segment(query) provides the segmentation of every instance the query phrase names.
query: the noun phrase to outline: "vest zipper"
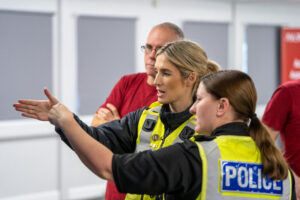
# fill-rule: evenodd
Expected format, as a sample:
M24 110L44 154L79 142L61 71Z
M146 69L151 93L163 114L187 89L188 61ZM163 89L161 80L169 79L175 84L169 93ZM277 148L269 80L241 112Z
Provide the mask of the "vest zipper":
M162 138L162 142L159 148L160 149L161 149L164 143L167 136L166 135L166 131L165 129L163 140ZM172 132L168 134L168 137L171 133L172 134Z

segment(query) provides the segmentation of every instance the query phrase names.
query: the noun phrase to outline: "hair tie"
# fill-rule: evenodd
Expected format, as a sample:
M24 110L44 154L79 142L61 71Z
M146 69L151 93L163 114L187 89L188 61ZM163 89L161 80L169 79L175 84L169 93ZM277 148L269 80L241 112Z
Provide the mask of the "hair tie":
M252 121L252 119L257 117L257 115L258 114L254 113L250 115L249 116L249 117Z

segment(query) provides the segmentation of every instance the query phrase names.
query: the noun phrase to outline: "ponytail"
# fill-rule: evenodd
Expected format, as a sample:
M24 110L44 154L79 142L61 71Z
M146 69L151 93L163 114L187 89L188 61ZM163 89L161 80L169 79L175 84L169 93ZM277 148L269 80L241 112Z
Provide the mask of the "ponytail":
M255 142L261 153L261 158L263 167L263 171L264 175L267 175L269 179L276 180L282 180L288 177L288 166L286 162L278 148L276 147L274 142L265 126L262 123L255 115L252 117L250 117L251 121L249 127L249 134L251 137Z
M208 73L206 74L214 73L220 70L220 66L214 61L210 60L209 59L207 63L207 67Z

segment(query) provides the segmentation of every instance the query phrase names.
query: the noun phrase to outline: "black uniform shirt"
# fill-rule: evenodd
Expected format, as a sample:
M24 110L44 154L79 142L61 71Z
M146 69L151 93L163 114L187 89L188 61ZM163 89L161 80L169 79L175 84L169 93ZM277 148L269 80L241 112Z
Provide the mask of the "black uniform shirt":
M115 120L101 125L97 127L93 127L89 126L80 120L75 114L74 117L77 122L86 133L110 149L114 153L122 154L125 153L134 153L136 146L136 141L138 134L138 125L142 112L149 107L144 107L126 115L120 120ZM167 105L163 105L160 114L160 118L165 127L165 137L192 116L188 108L182 112L176 113L170 112L168 103ZM56 127L56 131L60 136L63 141L71 148L72 148L68 140L61 129L58 127Z

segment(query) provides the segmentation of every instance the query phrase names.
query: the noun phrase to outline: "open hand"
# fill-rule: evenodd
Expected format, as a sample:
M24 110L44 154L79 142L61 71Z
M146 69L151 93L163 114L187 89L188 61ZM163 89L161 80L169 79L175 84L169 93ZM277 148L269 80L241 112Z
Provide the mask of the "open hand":
M13 105L17 111L22 112L22 114L21 115L25 117L36 119L43 121L48 121L48 114L50 110L54 105L58 103L58 100L54 97L51 94L47 88L44 88L44 92L45 94L48 98L48 100L18 100L18 103L14 104Z

